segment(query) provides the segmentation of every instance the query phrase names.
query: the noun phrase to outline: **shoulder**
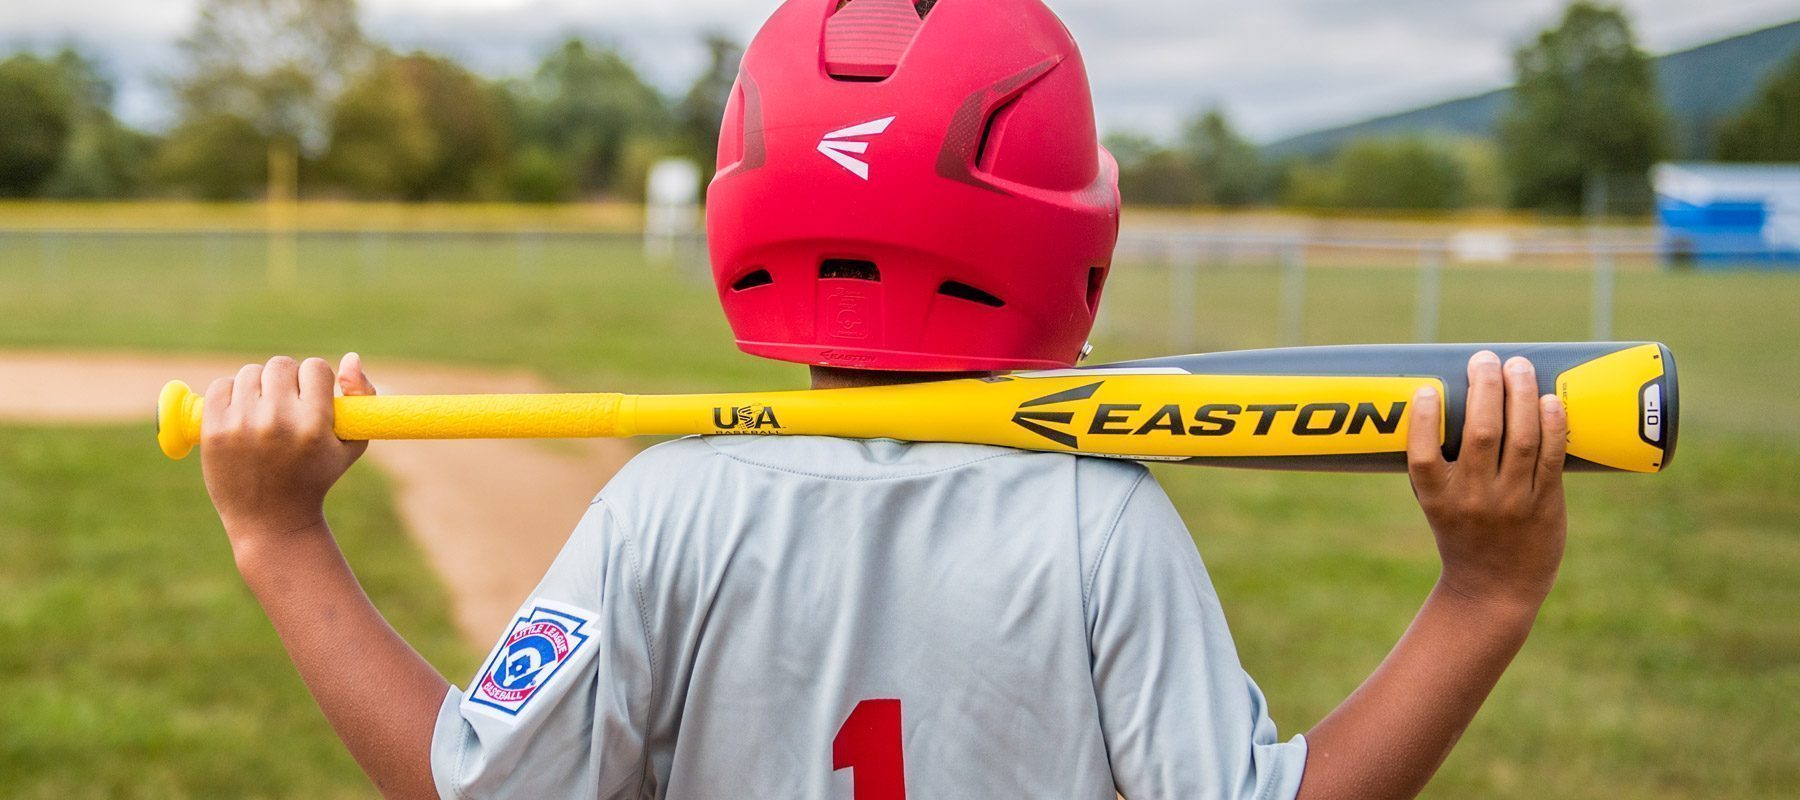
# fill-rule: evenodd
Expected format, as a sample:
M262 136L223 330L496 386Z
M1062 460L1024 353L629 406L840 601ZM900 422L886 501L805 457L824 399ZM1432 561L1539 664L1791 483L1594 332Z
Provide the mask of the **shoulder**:
M1098 490L1112 493L1127 494L1146 482L1155 485L1155 480L1148 468L1140 462L1120 459L1083 456L1074 458L1076 473L1079 481Z
M655 445L636 455L609 480L595 500L617 508L637 506L682 493L684 487L691 490L702 480L705 473L719 468L720 455L697 437L687 437Z
M1127 507L1140 495L1162 496L1161 490L1154 477L1146 466L1138 462L1094 457L1075 458L1074 473L1079 506L1082 510L1083 527L1104 535L1117 526Z
M609 484L608 488L624 485L632 485L680 474L684 470L690 469L717 458L718 452L710 447L699 437L684 437L655 445L644 450L630 460Z

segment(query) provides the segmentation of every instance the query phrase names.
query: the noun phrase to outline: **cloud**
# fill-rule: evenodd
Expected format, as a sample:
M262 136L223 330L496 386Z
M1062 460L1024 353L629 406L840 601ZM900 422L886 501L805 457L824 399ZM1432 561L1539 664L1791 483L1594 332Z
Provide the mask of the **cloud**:
M1185 0L1050 0L1085 48L1105 127L1167 133L1202 106L1222 103L1254 137L1271 138L1500 86L1509 80L1511 49L1558 16L1564 0L1275 0L1220 2ZM620 45L656 84L678 92L705 61L696 37L712 29L745 39L778 4L777 0L685 0L681 3L604 0L363 0L365 23L372 34L399 47L446 51L490 75L522 74L557 39L575 33ZM60 3L14 4L0 20L0 46L41 46L73 40L101 53L121 80L121 114L153 126L168 119L157 81L177 65L173 43L192 23L198 0L70 0ZM1647 47L1660 52L1795 18L1794 0L1746 0L1711 4L1682 0L1625 0Z

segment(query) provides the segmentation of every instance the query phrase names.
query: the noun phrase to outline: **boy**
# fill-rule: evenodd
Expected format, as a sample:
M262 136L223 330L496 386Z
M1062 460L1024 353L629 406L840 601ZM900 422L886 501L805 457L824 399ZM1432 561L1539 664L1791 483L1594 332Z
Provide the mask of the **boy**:
M1280 741L1256 685L1244 674L1194 543L1157 483L1137 464L972 446L806 438L691 438L648 450L604 490L467 690L452 687L382 621L339 554L321 511L324 495L365 448L331 437L333 382L347 394L373 393L358 361L254 364L207 391L204 473L241 570L335 730L388 797L815 798L1246 798L1413 797L1432 776L1526 637L1562 558L1565 413L1556 398L1538 399L1532 365L1483 354L1471 362L1465 447L1453 466L1437 447L1439 397L1418 396L1409 453L1412 482L1439 544L1444 572L1407 635L1362 687L1304 737ZM815 387L866 385L1068 366L1080 358L1117 237L1116 170L1097 144L1086 76L1069 34L1038 0L790 0L752 42L726 116L708 209L715 278L742 350L812 366Z

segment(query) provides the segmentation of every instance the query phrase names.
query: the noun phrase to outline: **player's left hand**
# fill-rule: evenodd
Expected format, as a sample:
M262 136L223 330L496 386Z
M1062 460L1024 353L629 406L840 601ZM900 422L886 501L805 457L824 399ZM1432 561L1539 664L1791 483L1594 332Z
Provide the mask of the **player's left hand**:
M1534 611L1551 589L1563 557L1567 524L1563 480L1568 434L1568 414L1560 398L1553 394L1540 397L1535 366L1519 357L1503 365L1494 352L1483 351L1469 363L1469 389L1460 457L1453 463L1445 461L1438 440L1441 414L1436 392L1424 390L1417 398L1409 436L1409 469L1417 498L1435 532L1443 566L1440 584L1458 594L1490 604L1496 602Z
M205 393L202 457L206 486L236 549L256 540L314 529L323 530L323 500L330 489L367 448L367 442L341 442L334 434L334 383L347 396L376 394L356 354L346 354L336 375L325 360L278 357L263 365L245 365L234 378L215 381Z

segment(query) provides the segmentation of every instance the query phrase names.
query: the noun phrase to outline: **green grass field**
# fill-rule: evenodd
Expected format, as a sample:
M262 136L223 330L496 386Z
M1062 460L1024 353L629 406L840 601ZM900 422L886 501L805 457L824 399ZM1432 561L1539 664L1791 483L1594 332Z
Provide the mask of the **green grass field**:
M1794 705L1800 682L1800 420L1787 413L1800 389L1800 274L1667 274L1639 271L1619 275L1618 338L1666 340L1679 356L1684 394L1682 448L1672 471L1660 477L1580 476L1571 480L1572 534L1565 574L1533 640L1431 790L1429 797L1672 798L1776 796L1800 784ZM0 494L0 635L6 639L0 694L34 699L0 712L30 722L0 726L0 766L26 777L27 796L114 795L124 777L150 771L144 795L320 796L361 786L233 576L193 472L160 462L142 431L0 431L0 481L25 484ZM634 242L587 238L319 237L302 242L302 284L289 292L269 290L255 238L41 236L0 236L0 347L322 354L361 350L378 376L384 357L532 367L567 389L649 391L796 386L802 371L737 355L705 282L644 264ZM1285 731L1304 731L1356 685L1398 636L1435 577L1432 546L1404 481L1395 477L1270 474L1172 468L1160 473L1190 524L1223 596L1247 665L1263 686ZM1587 330L1587 276L1559 270L1453 269L1444 276L1443 339L1469 341L1581 339ZM1322 266L1309 272L1307 338L1312 344L1408 340L1412 332L1413 274L1405 270ZM1199 336L1211 350L1274 344L1278 279L1266 265L1203 269ZM1110 297L1111 319L1098 356L1107 360L1166 354L1167 279L1160 269L1122 265ZM339 499L339 514L361 524L359 566L417 562L394 536L379 485L363 478ZM393 568L379 599L438 642L437 662L459 679L469 670L427 585L408 585ZM188 747L149 746L231 713L240 714ZM200 693L207 667L230 674L232 693Z
M195 467L143 458L141 426L100 430L0 428L0 724L0 795L10 798L367 797L374 791L333 735L295 675L270 627L241 583ZM374 471L358 470L332 496L331 511L336 531L366 587L396 626L430 658L460 678L473 672L476 662L448 619L445 595L432 580L389 507L387 486Z

